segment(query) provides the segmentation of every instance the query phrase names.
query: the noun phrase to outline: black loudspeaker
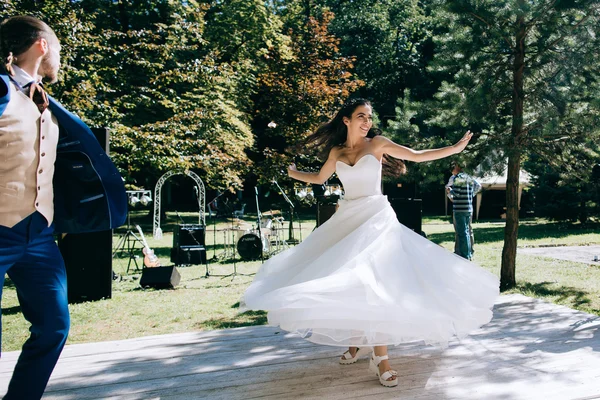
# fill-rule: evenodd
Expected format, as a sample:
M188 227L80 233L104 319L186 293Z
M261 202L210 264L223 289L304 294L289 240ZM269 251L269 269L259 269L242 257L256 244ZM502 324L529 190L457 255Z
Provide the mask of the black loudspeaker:
M112 292L112 230L96 232L77 234L68 234L63 238L59 238L58 243L65 263L68 285L68 303L99 300L105 298L111 298ZM106 153L109 154L109 130L105 128L91 128L92 132Z
M181 246L205 246L205 226L198 224L180 224L174 232L173 241L173 248Z
M396 214L398 221L407 227L419 234L422 234L422 199L401 199L391 198L389 201Z
M402 198L407 199L414 199L416 196L416 184L411 182L383 182L383 193L389 198L398 199Z
M205 264L207 261L206 248L203 246L183 246L173 247L171 250L171 262L177 265L196 265Z
M107 155L109 154L109 146L110 140L109 129L107 128L91 128L91 130L94 135L103 149L104 149Z
M152 287L158 289L171 289L178 285L181 277L175 266L166 266L164 267L144 268L140 280L140 286L145 287Z
M177 265L194 265L205 264L207 260L205 244L205 226L198 224L179 224L174 232L173 239L173 246L171 250L171 262Z
M317 208L317 226L321 225L329 219L330 219L332 215L336 212L336 208L337 204L329 202L325 202L321 203L318 203Z
M111 298L112 292L112 229L98 232L75 234L68 234L58 240L58 245L65 263L68 288L68 302L73 303Z

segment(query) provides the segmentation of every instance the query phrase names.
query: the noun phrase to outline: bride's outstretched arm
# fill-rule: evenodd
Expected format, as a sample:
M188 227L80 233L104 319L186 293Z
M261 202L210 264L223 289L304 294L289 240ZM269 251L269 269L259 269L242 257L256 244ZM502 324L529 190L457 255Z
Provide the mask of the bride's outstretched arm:
M420 150L416 150L403 146L399 145L384 137L380 136L377 136L373 139L378 141L381 148L382 152L396 158L416 162L421 162L435 160L447 157L459 153L464 150L473 134L468 130L463 137L454 145L436 149Z
M297 170L295 164L291 164L288 168L288 175L292 178L304 182L314 184L322 184L335 172L336 168L336 161L337 159L336 152L333 148L330 152L328 159L321 168L318 173L304 172Z
M318 173L314 173L299 171L296 168L295 164L291 164L288 168L288 175L294 179L304 182L314 184L323 184L335 171L335 161L330 158L326 162L321 168Z

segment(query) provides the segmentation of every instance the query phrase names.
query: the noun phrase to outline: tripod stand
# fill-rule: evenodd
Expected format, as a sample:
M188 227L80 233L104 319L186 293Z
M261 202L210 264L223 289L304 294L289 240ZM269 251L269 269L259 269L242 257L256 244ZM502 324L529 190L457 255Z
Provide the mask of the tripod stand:
M211 261L215 261L217 260L216 249L216 218L218 215L218 207L217 209L216 204L217 200L226 192L221 192L213 199L207 205L213 228L213 257L212 255ZM216 215L213 215L213 211L210 207L214 207L215 209L214 214Z
M129 272L132 260L135 266L135 271L137 272L141 271L137 262L138 255L133 252L136 248L136 243L140 244L141 248L144 248L144 243L136 233L132 231L130 221L130 212L128 209L127 220L127 231L120 236L112 256L114 260L117 255L121 255L124 253L128 254L128 258L129 257L127 266L126 273L130 273Z
M237 259L235 255L235 242L237 229L234 229L234 213L232 207L228 203L226 198L220 205L226 209L225 215L230 215L231 226L229 229L225 229L224 233L225 241L225 248L223 254L226 258L230 254L229 251L231 245L231 254L233 261L233 272L230 274L221 275L217 274L210 274L210 276L218 276L222 278L226 278L230 276L232 281L238 275L248 276L253 274L242 274L237 271ZM213 219L213 246L216 246L216 221ZM213 247L213 260L220 258L216 254ZM226 192L223 192L211 201L214 201ZM231 238L226 238L229 233ZM231 244L229 244L229 240L231 240Z
M288 233L288 242L296 244L299 243L294 237L294 230L293 226L294 210L295 208L293 203L285 193L281 187L278 183L274 178L272 181L277 187L287 203L290 205L290 219ZM300 243L302 240L302 228L301 223L299 217L298 219L300 230Z

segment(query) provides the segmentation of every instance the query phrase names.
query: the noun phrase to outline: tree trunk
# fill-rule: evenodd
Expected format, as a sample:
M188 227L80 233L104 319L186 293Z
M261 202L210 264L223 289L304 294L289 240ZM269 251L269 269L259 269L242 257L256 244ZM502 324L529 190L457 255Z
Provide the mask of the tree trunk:
M506 222L504 240L504 245L502 253L502 260L500 286L502 291L510 289L516 286L516 277L515 279L517 243L519 222L518 196L519 184L520 158L520 153L515 149L509 156L508 163L506 197Z
M519 182L523 128L524 78L525 42L526 32L525 19L522 13L516 20L516 26L515 56L513 66L513 101L511 137L508 147L507 182L506 191L506 221L502 259L500 283L500 288L503 292L516 286L515 272L516 268L516 259L519 219L519 206L518 202ZM522 10L525 3L521 0L519 4Z
M128 32L129 28L129 21L125 3L125 0L120 0L118 4L119 12L119 18L121 25L122 28L122 32Z

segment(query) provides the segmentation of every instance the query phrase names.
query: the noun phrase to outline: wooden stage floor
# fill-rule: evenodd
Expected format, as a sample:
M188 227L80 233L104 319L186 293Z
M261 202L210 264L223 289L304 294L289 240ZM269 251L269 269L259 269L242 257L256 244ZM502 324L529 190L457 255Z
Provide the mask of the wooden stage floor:
M66 347L50 381L44 399L288 399L400 399L441 400L445 399L476 400L579 400L600 399L600 317L587 314L520 295L499 296L492 322L462 341L453 341L446 350L415 344L389 348L392 365L399 373L399 387L384 388L367 369L367 358L348 366L338 365L337 358L343 351L339 348L315 345L277 328L262 326L146 337L120 341L71 345ZM0 365L0 394L5 392L18 352L3 353Z

